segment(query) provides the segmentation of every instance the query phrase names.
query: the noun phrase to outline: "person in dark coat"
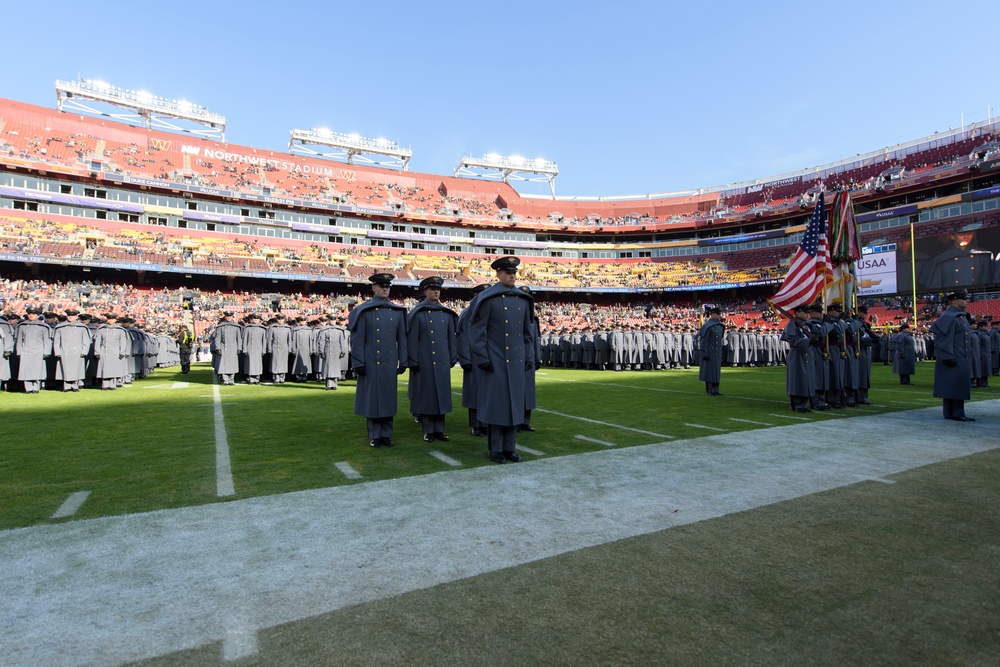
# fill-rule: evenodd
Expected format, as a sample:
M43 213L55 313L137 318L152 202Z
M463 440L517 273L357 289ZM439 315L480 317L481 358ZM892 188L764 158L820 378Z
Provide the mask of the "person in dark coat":
M910 375L915 374L916 354L916 346L908 322L904 321L899 328L899 332L894 336L893 345L896 353L893 364L893 373L899 375L901 385L910 385Z
M525 376L525 407L524 422L517 426L518 431L535 432L535 428L531 426L531 413L537 406L536 381L535 373L541 363L540 330L540 324L532 308L531 313L531 323L533 332L534 350L534 364L526 365ZM521 286L521 291L533 297L531 290L528 286Z
M985 319L981 319L976 326L979 340L980 360L979 368L980 372L977 382L977 387L988 387L988 378L991 373L991 347L992 343L988 329L988 323Z
M1000 375L1000 320L994 320L989 330L991 366L991 375L996 376Z
M86 358L92 345L92 335L86 324L78 320L79 311L72 309L65 311L66 321L58 324L55 328L53 335L53 355L57 358L56 379L63 382L62 392L78 392L86 373Z
M930 330L934 337L935 363L933 397L943 399L943 415L945 419L957 421L975 421L965 415L964 402L971 398L969 352L969 338L970 334L966 310L968 303L968 294L962 290L947 295L949 306L933 323Z
M13 356L15 339L14 334L14 327L16 326L17 316L13 313L6 313L0 321L0 352L2 352L2 357L0 357L0 391L8 391L12 375L10 361Z
M178 329L176 340L178 347L179 360L182 374L187 374L190 370L192 350L195 343L194 337L190 329L186 325L181 324Z
M227 386L235 385L235 375L239 370L239 354L241 350L242 331L240 325L233 320L233 312L224 310L222 319L216 327L211 338L210 350L213 356L213 365L222 385Z
M406 324L409 377L408 396L410 403L410 412L420 418L424 442L447 441L451 438L444 431L445 415L452 411L451 370L458 360L457 324L458 314L441 304L440 299L444 279L438 276L423 279L418 287L424 293L424 299L410 310L406 318Z
M797 412L810 412L808 405L815 392L811 340L812 335L807 325L808 306L802 304L793 309L793 318L789 320L784 329L780 339L788 344L789 350L786 371L786 392L790 399L791 409Z
M377 273L368 278L372 284L373 298L355 307L350 313L349 321L351 365L357 377L354 414L366 417L370 447L393 446L393 419L397 411L397 375L405 373L408 356L406 329L406 309L388 300L393 277L390 273Z
M481 293L472 308L470 331L471 352L479 390L478 418L487 424L491 460L497 463L516 462L522 460L516 451L517 426L523 422L526 405L526 370L533 366L536 356L534 343L533 310L533 298L516 287L518 257L500 257L490 265L496 272L498 282Z
M699 380L705 382L707 394L711 396L723 396L719 391L721 380L721 368L725 355L725 327L722 321L721 309L717 307L711 307L708 311L709 316L704 322L698 332L697 339L701 357L701 362L699 366Z
M457 325L458 358L463 371L462 404L468 411L468 421L473 437L487 437L487 424L480 421L477 416L478 402L478 393L477 380L474 374L469 336L470 317L474 303L481 292L488 288L488 284L479 284L473 290L473 296L468 305L460 314Z

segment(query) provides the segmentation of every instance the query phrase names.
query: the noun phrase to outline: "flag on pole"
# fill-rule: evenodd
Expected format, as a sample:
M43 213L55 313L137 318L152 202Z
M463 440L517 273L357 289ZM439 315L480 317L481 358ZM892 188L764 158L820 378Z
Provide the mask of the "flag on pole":
M833 242L831 251L832 261L838 264L852 264L861 258L861 252L857 225L849 191L838 191L835 196L830 221L830 233Z
M828 303L840 300L846 310L855 306L857 286L855 264L861 257L858 228L849 191L837 191L830 216L829 233L831 244L831 259L836 265L831 275L832 280L824 291L824 300Z
M800 245L793 256L789 270L780 289L769 301L777 309L787 314L796 306L812 303L831 279L833 267L830 254L826 223L824 219L824 195L820 193L819 200L809 221Z

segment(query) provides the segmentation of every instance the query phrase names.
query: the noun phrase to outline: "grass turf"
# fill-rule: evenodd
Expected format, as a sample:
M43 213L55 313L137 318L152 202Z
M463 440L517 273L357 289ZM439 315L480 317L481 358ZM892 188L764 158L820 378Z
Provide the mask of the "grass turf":
M215 434L211 371L206 364L195 364L189 376L167 368L114 393L89 390L74 395L48 391L38 395L7 394L0 397L4 431L0 469L0 529L217 502L215 479ZM354 384L346 381L336 392L325 392L318 383L220 387L237 499L436 472L449 467L427 453L435 449L467 466L488 465L485 439L471 437L458 395L447 425L452 441L426 445L408 413L404 382L400 382L395 449L369 449L363 419L353 414ZM603 372L545 369L537 376L540 409L532 420L537 432L519 436L519 443L550 456L570 455L615 446L632 446L694 437L797 423L784 395L784 368L723 369L722 398L708 398L695 370L658 372ZM805 418L816 421L937 405L931 395L932 365L920 364L912 386L901 387L886 367L875 365L872 398L880 405L861 409L809 413ZM92 492L72 519L49 518L69 495L80 490ZM333 465L345 461L362 475L362 480L349 479ZM996 386L974 391L975 399L995 398L1000 392ZM460 370L453 370L453 388L461 389Z
M240 665L382 665L391 664L476 665L599 664L632 665L995 665L1000 651L1000 512L996 500L1000 451L994 450L893 475L894 485L865 482L735 514L562 555L259 631L259 655L240 659ZM145 666L170 667L224 665L222 647L216 644L142 662Z

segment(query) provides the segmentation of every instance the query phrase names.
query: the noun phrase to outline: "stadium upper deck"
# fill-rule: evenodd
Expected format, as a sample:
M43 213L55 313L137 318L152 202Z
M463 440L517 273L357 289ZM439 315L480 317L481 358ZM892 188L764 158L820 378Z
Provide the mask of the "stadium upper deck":
M998 168L997 159L983 161L975 151L989 145L1000 123L988 122L809 171L727 187L678 194L615 198L545 198L521 196L507 183L360 166L225 143L183 134L171 133L0 99L0 144L3 166L46 171L111 184L150 188L342 215L369 215L454 225L463 223L503 229L520 228L542 233L622 235L686 230L733 225L760 219L778 219L798 214L820 189L853 188L857 204L889 193L968 176L970 167Z

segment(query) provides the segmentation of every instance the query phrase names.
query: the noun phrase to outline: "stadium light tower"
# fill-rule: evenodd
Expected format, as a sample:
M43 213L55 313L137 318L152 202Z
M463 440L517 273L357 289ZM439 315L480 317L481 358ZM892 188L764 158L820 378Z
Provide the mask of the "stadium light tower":
M540 158L534 159L527 159L520 156L503 156L496 154L489 154L479 158L464 155L459 165L455 170L455 176L464 176L489 180L500 180L509 184L510 179L527 182L548 182L553 199L555 199L554 179L559 174L557 163Z
M197 136L225 141L226 120L224 116L211 112L206 108L188 101L163 98L144 91L137 91L114 86L102 81L82 79L74 82L55 81L58 107L60 111L70 109L92 115L109 117L127 122L143 121L147 128L189 133ZM127 110L127 113L105 113L91 107L85 102L100 102ZM177 120L187 121L203 129L186 128L176 124Z
M349 164L359 163L387 167L400 168L404 171L408 171L408 164L413 152L407 148L402 148L396 143L383 138L371 139L355 134L345 134L334 132L325 128L312 128L308 130L293 129L290 133L289 152L313 156L325 157L345 161ZM309 146L322 146L333 150L324 151L313 149ZM387 159L377 159L369 156L380 156Z

